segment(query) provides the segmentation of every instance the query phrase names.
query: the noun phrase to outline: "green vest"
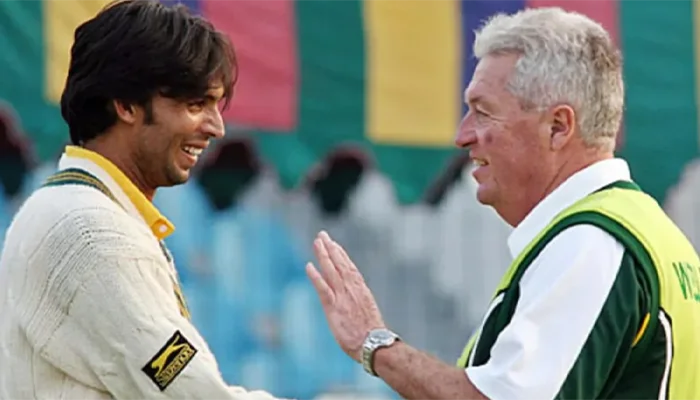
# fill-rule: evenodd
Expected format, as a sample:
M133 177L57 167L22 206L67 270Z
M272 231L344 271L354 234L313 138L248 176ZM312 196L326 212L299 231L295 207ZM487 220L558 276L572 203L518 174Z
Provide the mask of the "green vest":
M627 266L619 272L616 282L617 300L609 296L606 304L630 302L617 307L618 315L604 315L605 309L599 318L610 318L604 323L597 323L557 398L658 398L664 391L668 399L700 399L700 289L700 260L695 249L653 198L644 193L632 182L617 182L582 199L556 216L515 259L497 287L492 306L481 328L469 340L458 362L459 367L483 365L489 360L491 349L499 334L510 322L518 301L520 280L529 266L550 240L565 229L578 224L594 225L606 231L624 245ZM614 325L625 318L634 321L634 326L627 327ZM610 332L619 332L616 337L610 337ZM577 316L573 309L572 318Z

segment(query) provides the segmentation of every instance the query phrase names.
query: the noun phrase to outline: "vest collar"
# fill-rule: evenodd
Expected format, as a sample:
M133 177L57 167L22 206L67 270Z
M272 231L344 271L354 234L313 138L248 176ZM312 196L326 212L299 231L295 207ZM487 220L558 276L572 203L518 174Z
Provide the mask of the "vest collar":
M537 235L544 228L562 211L588 195L616 181L631 181L631 175L628 165L624 160L616 158L600 161L578 172L570 177L537 205L512 232L508 240L508 244L512 257L516 257Z

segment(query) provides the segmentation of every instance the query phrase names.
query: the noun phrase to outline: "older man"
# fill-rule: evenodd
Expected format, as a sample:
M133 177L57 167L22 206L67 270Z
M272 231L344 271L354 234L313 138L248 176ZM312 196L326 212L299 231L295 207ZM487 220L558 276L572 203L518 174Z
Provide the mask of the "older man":
M378 375L404 397L413 399L700 398L700 286L700 261L694 249L653 199L632 182L627 164L612 155L623 109L622 58L602 26L581 15L550 8L493 16L477 34L473 50L480 61L464 97L469 110L460 127L456 143L468 149L479 168L473 173L479 184L477 199L495 209L514 229L508 242L514 261L498 287L479 330L470 339L456 367L449 366L407 345L386 327L371 293L343 248L322 232L314 245L321 269L306 267L327 314L329 325L341 347L370 373Z

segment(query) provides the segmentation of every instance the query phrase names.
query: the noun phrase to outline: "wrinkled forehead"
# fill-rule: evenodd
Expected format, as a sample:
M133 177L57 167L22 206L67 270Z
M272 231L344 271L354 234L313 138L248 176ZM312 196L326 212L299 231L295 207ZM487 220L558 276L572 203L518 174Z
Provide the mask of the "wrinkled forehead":
M485 97L491 97L504 95L508 94L507 87L509 81L514 71L518 56L514 54L499 54L497 55L488 55L481 59L477 65L471 80L464 93L465 101L467 102Z

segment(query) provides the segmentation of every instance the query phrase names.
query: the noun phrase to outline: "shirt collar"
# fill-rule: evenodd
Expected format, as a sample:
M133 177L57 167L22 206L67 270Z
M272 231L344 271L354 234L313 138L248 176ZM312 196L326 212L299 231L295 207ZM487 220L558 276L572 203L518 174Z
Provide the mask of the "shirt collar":
M149 226L155 236L160 240L165 238L174 232L174 226L168 219L164 217L152 203L119 168L106 158L95 152L76 146L67 146L59 162L59 169L76 168L81 168L94 175L106 185L124 208L131 214L138 217Z
M616 158L600 161L578 172L570 177L539 203L512 232L508 240L508 245L512 256L516 257L539 233L543 229L561 212L586 196L614 182L622 180L631 181L631 175L628 165L624 160Z

